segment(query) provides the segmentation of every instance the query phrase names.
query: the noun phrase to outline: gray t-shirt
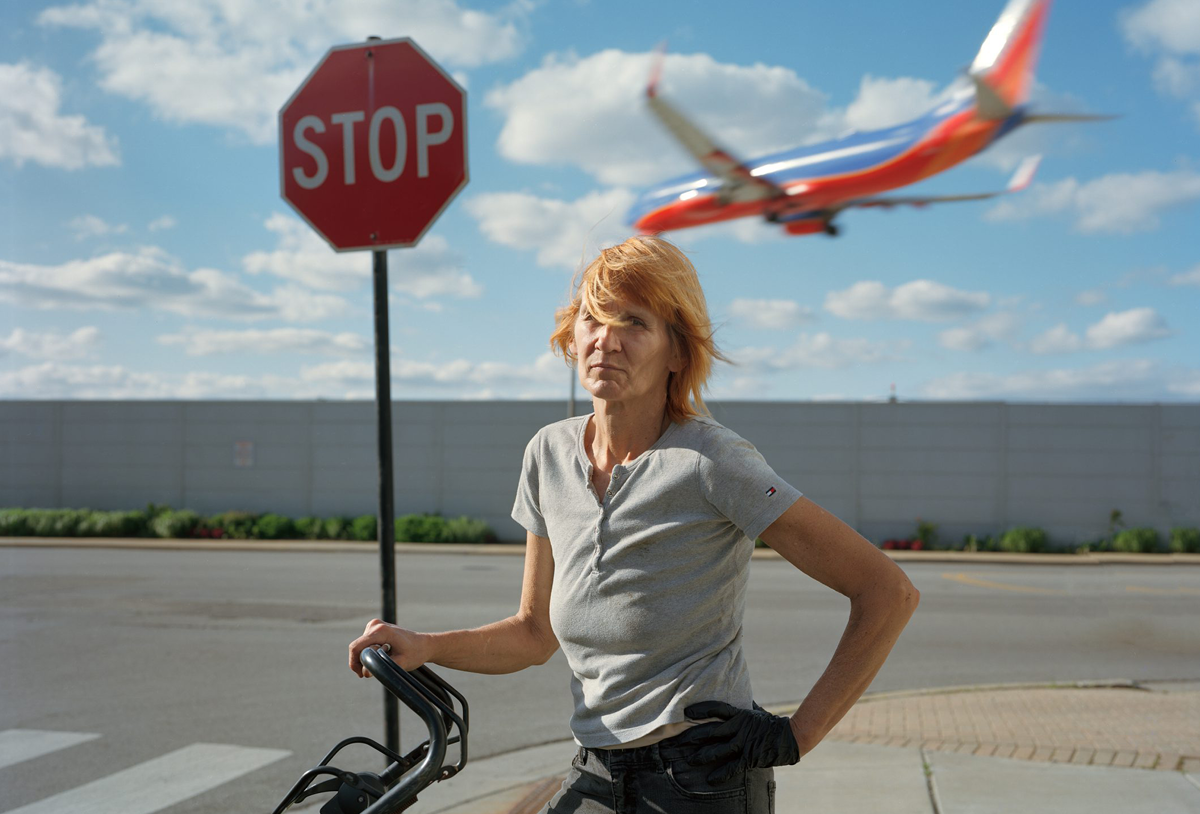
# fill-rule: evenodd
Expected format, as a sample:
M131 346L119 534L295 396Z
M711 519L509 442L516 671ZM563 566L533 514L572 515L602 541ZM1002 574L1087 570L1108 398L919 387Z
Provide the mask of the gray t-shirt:
M779 478L750 442L706 416L669 426L653 447L629 463L614 467L609 488L599 501L591 486L592 467L582 441L590 415L545 426L527 445L512 518L529 531L550 541L555 561L550 611L552 628L571 667L575 711L570 724L577 743L594 749L632 742L663 725L686 721L686 705L716 699L744 709L752 706L750 679L742 650L742 625L753 540L800 497L800 492Z

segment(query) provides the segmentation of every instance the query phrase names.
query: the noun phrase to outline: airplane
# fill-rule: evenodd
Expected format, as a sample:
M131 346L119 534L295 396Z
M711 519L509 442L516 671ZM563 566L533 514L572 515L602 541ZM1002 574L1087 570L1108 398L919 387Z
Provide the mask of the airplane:
M878 193L908 185L943 171L971 157L1020 126L1036 122L1097 121L1113 116L1030 113L1026 104L1050 0L1011 0L1001 13L963 79L949 87L936 107L912 121L888 128L848 134L836 139L746 161L735 158L662 98L657 90L661 69L661 52L646 91L649 108L662 124L703 167L703 171L672 179L642 194L629 211L629 223L646 235L756 215L782 226L787 235L840 234L835 220L846 208L923 206L934 203L985 199L1025 189L1037 168L1038 155L1023 160L1005 190L975 194L932 196L883 196Z

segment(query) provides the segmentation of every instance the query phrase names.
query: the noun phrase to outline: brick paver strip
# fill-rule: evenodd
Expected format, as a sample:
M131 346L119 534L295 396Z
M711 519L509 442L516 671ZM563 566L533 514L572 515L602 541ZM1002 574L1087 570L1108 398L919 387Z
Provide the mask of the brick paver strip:
M930 750L996 756L1035 761L1171 770L1197 766L1200 761L1200 692L1154 692L1132 688L1059 688L994 689L862 699L827 736L836 740L893 745L909 742Z

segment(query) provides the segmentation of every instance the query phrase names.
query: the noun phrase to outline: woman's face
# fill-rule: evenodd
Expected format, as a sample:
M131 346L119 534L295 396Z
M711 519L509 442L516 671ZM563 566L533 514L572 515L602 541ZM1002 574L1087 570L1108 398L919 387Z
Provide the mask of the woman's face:
M669 373L680 371L677 355L673 352L667 324L651 310L631 301L620 299L612 305L623 325L605 324L591 314L584 301L575 322L571 347L577 358L577 370L581 383L593 397L610 401L630 401L649 396L664 394Z

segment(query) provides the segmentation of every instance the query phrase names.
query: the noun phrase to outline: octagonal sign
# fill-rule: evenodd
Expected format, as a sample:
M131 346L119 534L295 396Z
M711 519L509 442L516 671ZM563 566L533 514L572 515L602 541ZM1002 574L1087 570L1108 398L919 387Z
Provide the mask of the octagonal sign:
M466 92L408 37L332 47L280 110L281 195L336 251L375 250L414 246L467 181Z

